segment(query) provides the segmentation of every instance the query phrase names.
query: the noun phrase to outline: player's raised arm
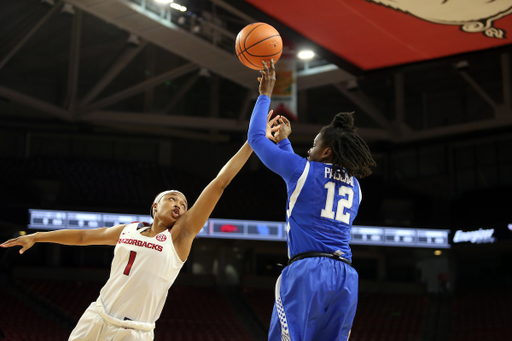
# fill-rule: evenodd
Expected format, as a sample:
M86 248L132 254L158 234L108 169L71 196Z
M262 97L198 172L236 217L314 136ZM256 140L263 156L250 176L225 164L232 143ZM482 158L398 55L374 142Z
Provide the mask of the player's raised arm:
M66 245L116 245L122 230L126 225L122 224L107 228L88 229L86 230L70 229L45 232L39 232L11 239L1 244L0 246L6 248L6 247L21 246L19 253L22 254L36 243L46 242L47 243L56 243Z
M180 235L180 239L186 238L191 242L200 231L206 222L225 189L240 170L253 152L247 141L241 148L225 165L218 174L203 191L195 203L177 222L175 227L181 228Z
M273 137L285 138L282 140L276 139L278 145L273 144L267 137L268 119L268 115L270 103L270 97L272 93L275 82L275 67L273 61L268 65L263 63L264 69L258 79L260 83L259 91L260 95L257 100L251 117L248 133L248 140L251 146L260 159L269 169L283 177L286 181L292 177L297 168L298 164L305 164L305 159L293 153L293 149L286 138L291 131L291 127L288 120L282 122L283 126L281 126L281 121L278 121L281 127L277 130L278 134Z

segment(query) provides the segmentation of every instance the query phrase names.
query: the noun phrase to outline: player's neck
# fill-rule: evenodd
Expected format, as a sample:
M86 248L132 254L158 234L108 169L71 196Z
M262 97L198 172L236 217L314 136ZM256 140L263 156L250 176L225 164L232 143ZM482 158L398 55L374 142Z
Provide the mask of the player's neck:
M160 233L168 229L169 227L163 222L159 220L154 220L152 225L150 229L155 235Z

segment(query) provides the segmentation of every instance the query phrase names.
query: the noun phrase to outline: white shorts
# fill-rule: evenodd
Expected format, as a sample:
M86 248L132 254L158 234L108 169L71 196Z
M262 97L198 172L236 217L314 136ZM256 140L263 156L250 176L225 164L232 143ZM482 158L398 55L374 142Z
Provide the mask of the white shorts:
M107 340L112 341L152 341L154 338L154 331L152 330L147 331L121 327L112 324L106 321L100 314L96 305L98 302L93 302L84 313L69 337L68 341L103 341Z

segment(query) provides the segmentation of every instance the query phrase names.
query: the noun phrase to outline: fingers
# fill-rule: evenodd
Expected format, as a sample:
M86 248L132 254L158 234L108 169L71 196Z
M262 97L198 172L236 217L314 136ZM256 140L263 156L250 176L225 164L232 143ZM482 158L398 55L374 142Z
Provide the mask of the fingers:
M262 60L263 69L260 72L260 76L258 79L259 83L259 91L260 95L265 95L271 97L273 89L276 79L274 66L272 60L268 63ZM268 67L270 63L270 68Z
M277 122L280 117L279 116L279 115L275 117L269 121L268 122L269 126L272 126L276 124L276 120Z
M28 249L30 248L30 245L27 244L23 246L22 249L19 250L19 253L22 254Z
M270 128L270 132L272 133L277 131L280 130L281 126L280 125L276 125L276 126Z
M274 58L272 58L269 63L268 63L263 60L262 59L262 63L263 65L265 70L268 71L270 69L270 70L275 69L275 65L273 59ZM270 68L268 66L270 63Z
M24 248L20 249L19 253L21 254L25 253L23 252L30 247L28 244L23 243L18 239L20 238L13 238L15 239L11 239L1 244L0 245L0 246L4 248L16 246L18 245L23 247Z
M262 62L264 69L259 71L263 75L270 75L274 73L275 71L275 65L273 59L271 59L269 63L266 63L263 59ZM270 68L269 66L270 64Z
M271 59L269 65L270 63L270 68L268 70L268 74L270 78L275 78L275 67L273 59Z
M19 238L14 238L7 241L1 244L0 245L1 247L5 248L15 246L22 246L22 249L19 250L19 253L22 254L34 244L34 242L18 237Z
M285 124L290 124L290 122L285 116L281 116L281 117Z
M13 238L15 239L11 239L1 244L0 245L2 247L11 247L16 245L20 245L22 244L18 242L18 238Z
M269 69L267 63L263 60L262 59L262 63L265 71L269 71ZM264 71L262 70L259 71L262 73L264 73Z

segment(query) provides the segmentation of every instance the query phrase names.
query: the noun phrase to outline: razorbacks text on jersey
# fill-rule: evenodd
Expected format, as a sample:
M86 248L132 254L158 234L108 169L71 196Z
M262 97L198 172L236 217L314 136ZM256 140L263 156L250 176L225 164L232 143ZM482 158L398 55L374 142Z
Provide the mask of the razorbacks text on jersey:
M114 258L112 262L110 277L100 292L98 300L102 305L106 314L121 320L127 319L135 321L153 323L159 318L169 290L184 263L179 257L174 247L169 229L153 237L148 237L140 234L149 227L134 223L127 225L123 230L114 251Z

